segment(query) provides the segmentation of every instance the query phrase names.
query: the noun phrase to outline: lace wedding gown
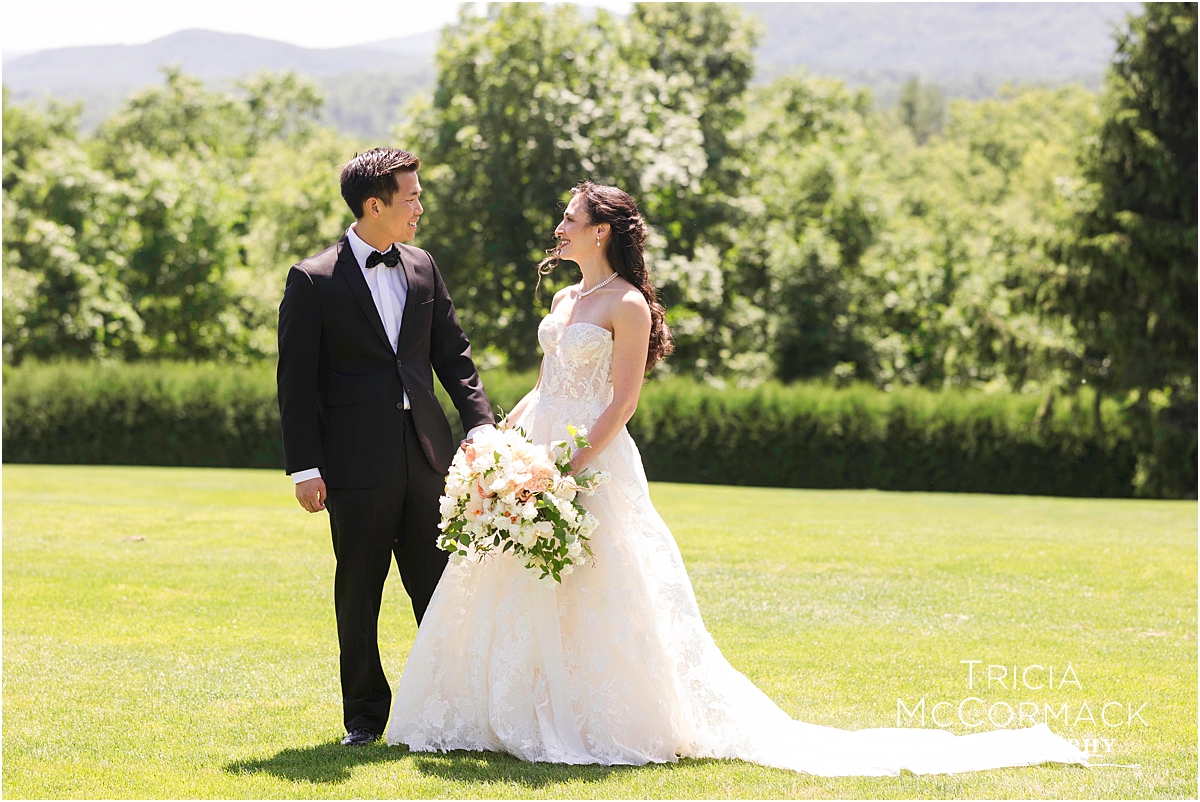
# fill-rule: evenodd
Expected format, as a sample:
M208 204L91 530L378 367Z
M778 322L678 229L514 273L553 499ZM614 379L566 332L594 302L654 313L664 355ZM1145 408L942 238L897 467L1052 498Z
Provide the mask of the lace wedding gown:
M479 750L504 751L528 761L605 765L676 761L680 757L732 758L819 775L897 775L902 768L918 773L945 773L1052 762L1087 764L1084 754L1043 725L958 736L936 729L870 729L848 731L794 721L725 659L705 628L676 542L652 504L638 449L624 428L590 466L612 473L612 481L583 502L600 523L591 539L595 562L580 566L556 588L539 581L511 555L499 554L479 564L448 565L426 612L396 692L386 741L418 751ZM582 322L571 325L550 314L538 329L545 356L541 384L517 423L538 443L567 438L567 424L590 427L611 400L612 337L606 329Z

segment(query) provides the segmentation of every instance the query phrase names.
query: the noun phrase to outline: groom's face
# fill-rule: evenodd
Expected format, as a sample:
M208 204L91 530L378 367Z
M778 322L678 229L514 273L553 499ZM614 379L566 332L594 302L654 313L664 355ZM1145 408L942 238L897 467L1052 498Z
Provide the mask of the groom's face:
M419 219L424 210L420 202L421 187L416 171L407 171L394 174L398 188L389 205L378 204L377 223L393 242L411 242L415 237Z

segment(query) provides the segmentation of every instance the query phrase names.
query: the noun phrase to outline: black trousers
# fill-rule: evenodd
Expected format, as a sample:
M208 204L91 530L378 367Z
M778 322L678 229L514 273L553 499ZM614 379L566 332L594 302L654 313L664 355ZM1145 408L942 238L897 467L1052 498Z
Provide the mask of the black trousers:
M340 652L340 673L346 730L365 727L382 734L390 712L391 690L381 664L377 631L383 588L394 555L405 590L409 596L419 625L447 562L448 554L437 547L439 512L438 500L444 489L445 476L432 468L421 448L409 410L404 412L404 453L399 456L394 473L383 485L373 488L328 488L327 505L336 560L334 597Z

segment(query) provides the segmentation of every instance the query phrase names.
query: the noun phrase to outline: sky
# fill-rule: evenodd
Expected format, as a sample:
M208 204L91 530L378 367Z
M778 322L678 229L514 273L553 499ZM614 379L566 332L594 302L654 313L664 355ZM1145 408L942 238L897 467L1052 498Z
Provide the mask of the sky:
M446 0L392 0L356 5L317 0L42 0L0 0L0 45L7 56L60 47L101 44L140 44L183 29L200 28L230 33L243 33L309 47L337 47L400 37L435 30L456 18L460 3ZM628 12L633 2L618 0L587 0L583 5L600 6L623 14ZM370 19L355 19L356 9L367 9Z

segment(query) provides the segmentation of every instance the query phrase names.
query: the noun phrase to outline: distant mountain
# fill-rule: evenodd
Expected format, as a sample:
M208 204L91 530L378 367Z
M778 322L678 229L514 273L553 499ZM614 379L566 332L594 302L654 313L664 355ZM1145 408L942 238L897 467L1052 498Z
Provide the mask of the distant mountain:
M33 53L4 64L4 83L21 91L55 90L86 85L139 87L159 80L158 68L172 63L179 64L185 72L205 79L236 78L261 70L292 70L316 77L368 71L402 71L406 69L396 57L407 49L422 60L431 56L436 44L436 32L356 46L327 49L313 49L241 34L231 34L202 30L186 30L140 45L109 45L63 48Z
M841 77L851 84L872 86L878 95L892 95L912 75L941 85L948 96L978 98L991 95L1007 81L1055 85L1076 81L1097 89L1114 48L1113 30L1128 13L1140 14L1141 2L1086 3L789 3L749 2L740 6L765 24L766 33L757 52L757 82L803 67L813 74Z
M85 128L92 128L115 110L127 93L162 81L161 67L177 63L184 71L222 87L232 86L233 81L263 70L293 70L316 79L326 89L329 121L350 132L380 136L394 125L401 106L412 95L432 85L437 31L350 47L313 49L246 35L188 29L141 45L113 45L60 48L26 55L4 62L2 78L17 102L49 96L72 102L83 101L86 107L81 122Z
M989 97L1006 81L1055 85L1075 81L1097 88L1113 49L1112 28L1128 12L1138 12L1140 3L1064 3L742 3L742 10L764 21L765 34L757 52L759 83L804 66L810 73L843 78L853 85L872 86L880 105L890 105L903 82L913 74L940 85L949 97ZM347 131L371 138L387 136L408 97L433 86L437 32L331 49L312 49L246 35L188 29L144 44L61 48L4 59L3 80L17 102L49 96L86 103L82 124L89 129L113 111L128 92L162 81L158 69L171 63L222 88L259 70L294 70L318 80L326 89L328 120Z
M414 57L427 57L432 58L437 48L439 32L434 31L414 35L372 42L360 46L364 48L406 55Z
M1113 51L1112 29L1129 12L1139 13L1142 4L1129 2L1095 3L773 3L751 2L742 4L742 9L764 21L767 32L757 54L763 73L803 64L850 70L907 70L932 76L969 72L1011 75L1015 77L1067 77L1101 70Z
M9 62L33 53L39 51L29 50L4 50L0 55L0 59L4 65L9 63Z

